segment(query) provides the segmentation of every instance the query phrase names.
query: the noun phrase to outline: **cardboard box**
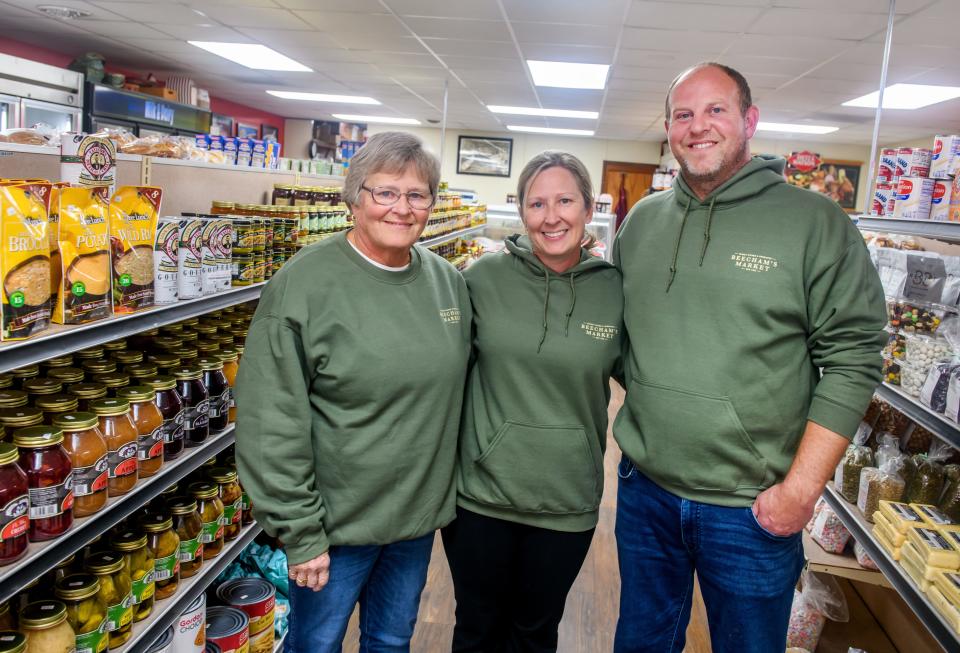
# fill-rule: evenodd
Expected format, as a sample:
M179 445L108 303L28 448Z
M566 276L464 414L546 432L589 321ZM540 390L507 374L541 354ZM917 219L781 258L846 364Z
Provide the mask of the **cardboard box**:
M165 87L141 87L139 92L158 97L162 99L176 102L178 98L176 91Z

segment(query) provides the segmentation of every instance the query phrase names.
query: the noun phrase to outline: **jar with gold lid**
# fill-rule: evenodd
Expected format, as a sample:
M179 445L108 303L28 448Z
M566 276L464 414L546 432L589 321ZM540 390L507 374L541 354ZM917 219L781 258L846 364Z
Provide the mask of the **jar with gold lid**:
M42 411L44 421L52 424L54 419L59 415L64 413L75 412L79 410L78 398L73 395L65 393L37 397L33 402L34 406Z
M7 433L19 428L40 425L43 420L43 414L41 410L34 407L23 406L16 408L4 408L0 409L0 425L3 425Z
M108 448L106 439L100 430L98 417L92 413L78 412L60 414L53 421L53 426L61 430L64 437L63 445L70 457L73 468L74 517L83 517L96 513L104 507L107 499L108 481Z
M39 365L33 364L11 370L10 373L13 378L13 386L21 390L25 381L38 377L40 373Z
M182 333L175 336L159 336L152 339L152 345L151 350L158 353L162 352L166 352L179 347L183 344Z
M184 448L184 430L185 406L177 390L177 380L170 376L158 376L143 380L144 384L152 389L155 393L154 403L158 409L163 419L164 456L166 460L172 460L179 456Z
M198 510L203 524L203 530L201 536L201 541L204 547L203 560L209 560L218 556L222 551L224 543L224 528L221 522L224 512L224 506L219 497L218 485L205 482L191 483L188 489L189 494L197 501Z
M194 361L200 356L195 348L183 346L169 352L179 357L181 366L184 366ZM175 369L171 369L166 372L171 375Z
M101 583L100 592L106 606L107 628L110 649L118 648L128 641L132 633L133 612L132 597L132 582L130 576L124 569L123 555L113 551L102 551L89 555L85 560L85 571L98 577Z
M105 398L107 395L107 389L103 384L89 382L91 383L77 383L67 387L67 393L75 396L78 400L78 408L82 411L88 411L90 402L96 400Z
M181 578L188 578L196 574L202 566L204 558L203 552L204 546L201 540L203 533L203 522L199 513L197 501L191 497L180 496L171 498L167 502L167 506L173 516L174 528L180 540L179 550L180 570Z
M13 379L12 375L3 373L5 374L0 374L0 389L8 389L13 387Z
M100 359L89 359L81 361L80 366L84 371L88 377L99 374L116 372L117 368L117 364L114 360L106 358Z
M101 345L105 353L111 355L115 354L117 352L125 350L128 348L128 344L126 340L121 339L113 341Z
M154 573L155 589L155 600L162 600L172 596L176 591L179 583L180 573L179 546L181 541L173 528L173 517L165 514L151 513L142 518L140 523L147 537L147 544L153 554L155 561Z
M153 552L148 546L147 536L137 528L126 528L116 532L110 540L111 549L116 552L122 554L124 561L124 571L131 577L131 590L134 612L133 622L141 621L150 615L154 606L155 586L153 575L155 568L155 560Z
M47 375L48 378L55 379L66 385L83 382L85 378L85 373L82 369L75 367L59 367L48 370Z
M171 369L178 368L181 364L180 356L170 353L159 353L157 354L149 354L147 359L151 364L156 365L159 374L164 375L169 374Z
M26 640L26 646L25 653L71 653L75 652L76 634L68 621L66 606L60 601L51 599L31 603L24 607L19 614L19 628Z
M138 431L138 454L139 474L141 478L152 476L160 470L164 461L164 446L163 417L154 402L155 398L155 390L149 386L139 385L128 387L118 390L117 397L130 402L131 410L131 417Z
M199 339L199 334L196 330L192 328L185 328L183 332L180 337L182 342L182 346L187 347L193 347Z
M94 383L99 383L107 389L108 396L116 396L117 391L130 385L130 378L128 374L117 372L111 372L109 373L97 374L90 378Z
M158 368L155 364L149 363L139 363L134 365L130 365L125 368L125 372L130 376L131 383L138 384L140 380L154 377L158 375Z
M91 347L74 352L74 357L79 360L95 359L104 358L104 350L103 346L93 346Z
M113 353L113 359L117 365L121 367L125 370L130 366L139 364L144 361L144 356L143 352L136 350L126 350Z
M57 538L69 529L73 521L73 483L72 466L69 455L63 447L63 434L59 428L47 426L33 426L18 429L14 432L13 441L19 451L18 464L27 476L29 491L29 538L32 543Z
M75 643L77 652L94 653L102 653L107 650L108 644L106 608L100 589L100 578L88 573L74 573L63 577L55 583L54 596L65 604L68 620L76 635Z
M108 491L110 497L126 494L136 485L138 478L138 445L139 433L130 416L130 405L128 401L120 399L101 399L89 402L89 410L98 417L100 430L106 439L108 447L109 479Z
M228 542L239 536L242 522L242 491L238 482L238 475L236 470L225 467L214 467L208 471L208 478L218 485L218 494L224 506L224 512L220 522L224 527L224 540Z
M25 406L29 403L29 395L25 392L18 390L8 389L0 390L0 408L15 408Z
M52 369L66 367L72 367L74 364L74 359L72 355L68 354L62 356L46 359L40 363L42 369L48 372Z
M63 383L56 379L38 377L24 381L22 388L33 400L41 396L57 394L63 391Z
M213 355L220 350L220 344L217 342L209 340L202 340L197 342L196 349L200 357L209 356Z

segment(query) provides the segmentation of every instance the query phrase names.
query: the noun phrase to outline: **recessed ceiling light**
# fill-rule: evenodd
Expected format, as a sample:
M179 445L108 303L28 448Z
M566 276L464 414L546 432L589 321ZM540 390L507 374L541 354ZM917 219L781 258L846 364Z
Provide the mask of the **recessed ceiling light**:
M602 90L605 86L609 65L526 60L534 82L538 86Z
M381 103L374 98L363 96L356 96L302 92L271 90L267 90L266 93L284 99L324 102L335 102L351 104L380 105Z
M65 19L80 19L92 16L92 12L85 10L75 8L56 5L38 5L35 9L51 17Z
M540 127L534 127L510 125L506 128L511 131L547 134L586 136L593 136L595 132L592 130L568 129Z
M547 109L527 107L517 107L493 105L486 106L491 112L504 114L538 116L569 118L594 119L598 119L599 113L592 111L585 111L554 109Z
M345 121L351 122L372 123L394 124L407 125L421 125L420 121L410 118L374 116L353 115L344 114L332 114L332 117Z
M194 41L188 41L188 43L251 69L298 72L313 72L310 68L272 49L260 44Z
M960 87L908 84L895 84L884 89L883 109L897 109L912 110L960 97ZM843 106L877 108L879 92L874 92L843 103Z
M826 134L838 131L839 127L818 125L763 122L762 121L757 123L757 130L764 131L810 134Z

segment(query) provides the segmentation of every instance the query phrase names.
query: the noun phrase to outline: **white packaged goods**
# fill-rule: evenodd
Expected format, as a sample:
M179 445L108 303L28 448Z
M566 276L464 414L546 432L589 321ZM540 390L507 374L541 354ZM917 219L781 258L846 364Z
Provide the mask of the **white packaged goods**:
M955 174L960 156L960 135L936 135L932 152L930 168L930 178L947 179Z
M877 181L889 184L892 182L896 173L897 163L897 150L892 148L882 149L881 153Z
M960 222L960 174L952 180L949 204L949 221L954 222Z
M205 595L201 593L195 602L191 604L173 624L173 650L177 653L204 653L206 642L204 631L204 625L206 621L206 608Z
M108 186L112 196L115 179L117 151L114 142L108 138L87 135L81 132L69 132L61 135L60 180L75 186L87 187Z
M942 222L949 220L952 185L949 179L936 179L931 199L930 220Z
M925 220L930 219L931 202L935 180L924 177L914 176L904 176L898 182L894 212L892 217L900 219Z
M201 285L203 295L209 295L229 289L231 285L232 263L231 258L232 246L231 242L232 234L230 221L216 218L206 217L201 219L203 224L201 240Z
M179 218L173 217L161 217L158 221L158 225L154 247L155 305L175 303L178 299L179 242L180 237Z
M201 259L202 221L194 217L180 218L180 237L178 255L178 291L179 299L194 299L202 296Z
M902 177L928 177L930 172L930 166L932 154L931 149L903 147L897 151L897 165L895 176L897 180Z
M889 183L878 181L875 187L872 205L870 214L874 216L883 217L886 215L886 209L893 191L893 186Z

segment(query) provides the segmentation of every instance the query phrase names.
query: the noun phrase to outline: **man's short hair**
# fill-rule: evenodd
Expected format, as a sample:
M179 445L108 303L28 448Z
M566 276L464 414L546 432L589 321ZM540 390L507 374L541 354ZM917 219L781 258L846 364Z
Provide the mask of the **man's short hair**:
M670 99L675 86L686 76L693 71L702 68L711 67L719 69L734 81L737 87L739 96L739 107L742 115L746 115L747 111L753 103L751 90L745 77L738 71L721 63L709 61L705 61L697 64L685 70L676 77L669 86L666 96L665 103L665 114L667 121L670 121L671 115Z

